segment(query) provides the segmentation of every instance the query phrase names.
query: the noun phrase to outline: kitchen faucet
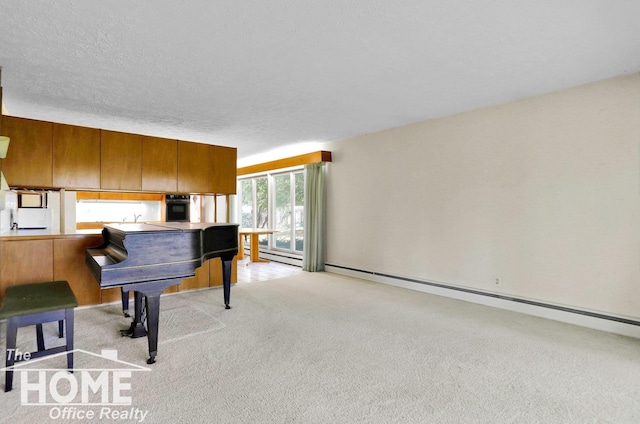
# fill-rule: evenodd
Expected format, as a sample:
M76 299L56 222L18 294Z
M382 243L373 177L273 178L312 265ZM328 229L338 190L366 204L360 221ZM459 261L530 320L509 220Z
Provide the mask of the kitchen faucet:
M138 219L142 216L140 215L138 215L134 214L134 223L137 223Z

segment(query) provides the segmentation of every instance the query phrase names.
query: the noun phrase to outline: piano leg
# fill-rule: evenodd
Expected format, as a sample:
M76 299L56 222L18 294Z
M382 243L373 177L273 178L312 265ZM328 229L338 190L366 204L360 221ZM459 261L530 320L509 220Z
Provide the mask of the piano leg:
M143 294L137 291L134 291L134 319L131 324L129 328L125 330L121 330L121 335L133 338L143 337L147 335L147 332L144 325L143 312L142 314L144 297ZM127 299L129 294L130 293L123 291L123 297L126 293Z
M222 262L223 284L224 297L225 309L232 309L229 305L230 299L231 275L232 259L227 259L223 258Z
M160 296L147 296L147 321L149 330L148 335L149 359L147 360L147 364L153 364L157 355L158 335L159 323Z
M176 279L159 280L148 282L131 284L130 288L134 289L135 301L135 310L134 319L129 329L122 331L123 335L128 335L132 337L141 337L146 334L148 338L149 359L147 360L147 364L151 364L155 363L158 350L158 338L160 303L160 296L165 289L176 284L180 284L182 279ZM231 275L232 258L223 258L222 264L223 278L223 285L225 309L230 309L229 303L230 297ZM146 319L147 323L146 332L142 317L142 304L146 299Z
M141 326L144 331L144 325L142 322L142 302L146 301L146 334L148 338L148 344L149 358L146 364L151 364L155 363L158 349L158 337L160 304L160 297L163 291L169 287L180 283L182 279L177 279L157 280L155 281L135 284L135 318L130 328L138 328Z
M172 285L179 284L182 280L164 280L144 285L150 289L141 289L146 298L147 324L148 337L149 357L146 364L153 364L157 355L160 302L160 296L163 290ZM230 258L223 258L222 264L223 278L223 285L225 309L230 309L229 303L230 299L232 257ZM136 304L138 302L136 296Z
M125 317L130 317L129 312L128 314L129 304L129 292L127 291L125 292L121 287L121 296L123 313Z

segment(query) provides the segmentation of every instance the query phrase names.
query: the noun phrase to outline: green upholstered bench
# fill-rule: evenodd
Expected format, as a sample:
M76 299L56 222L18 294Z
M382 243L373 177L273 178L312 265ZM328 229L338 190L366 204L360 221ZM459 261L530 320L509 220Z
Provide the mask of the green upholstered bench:
M11 286L7 288L2 306L0 308L0 319L7 319L5 392L12 390L13 376L13 365L17 362L67 351L67 369L73 371L73 358L74 308L78 306L77 300L67 281L46 282ZM16 352L17 328L36 324L37 342L37 351L17 356ZM42 328L42 323L58 321L58 329L60 339L66 332L66 345L46 349Z

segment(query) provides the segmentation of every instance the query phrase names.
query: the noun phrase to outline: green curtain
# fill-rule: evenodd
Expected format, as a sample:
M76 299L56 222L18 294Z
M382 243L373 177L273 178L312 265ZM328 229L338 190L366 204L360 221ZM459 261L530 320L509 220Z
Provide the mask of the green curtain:
M305 165L305 213L303 263L303 270L313 272L320 271L324 271L325 261L326 233L325 229L326 225L326 214L325 199L326 195L325 180L325 163L321 162L312 164Z

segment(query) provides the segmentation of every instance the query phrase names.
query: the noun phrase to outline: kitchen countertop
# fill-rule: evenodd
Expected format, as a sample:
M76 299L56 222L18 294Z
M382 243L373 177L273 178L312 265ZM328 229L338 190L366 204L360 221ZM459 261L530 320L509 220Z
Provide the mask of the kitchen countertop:
M111 223L103 222L98 228L78 229L68 230L63 233L58 230L46 229L19 229L0 232L0 240L18 240L57 238L66 238L101 235L105 225L118 225L121 223ZM138 224L144 224L142 222Z
M22 229L6 231L0 233L0 241L45 239L54 238L67 238L93 236L102 234L102 228L95 228L93 229L79 229L68 231L62 234L59 230L45 229ZM193 223L187 222L142 222L140 223L123 223L103 224L122 230L134 230L141 231L148 227L149 230L154 229L177 230L187 231L203 229L207 227L221 225L231 225L233 224L200 222Z
M11 230L0 233L0 240L4 241L19 240L41 239L56 238L68 238L101 235L102 229L94 229L78 230L66 231L64 234L57 230L47 229L21 229L19 230Z

